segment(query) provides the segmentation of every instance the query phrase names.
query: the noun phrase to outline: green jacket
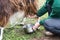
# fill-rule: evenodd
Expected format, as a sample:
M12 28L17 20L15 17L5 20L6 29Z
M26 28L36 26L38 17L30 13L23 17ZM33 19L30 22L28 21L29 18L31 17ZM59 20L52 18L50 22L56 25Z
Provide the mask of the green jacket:
M42 7L42 8L37 11L37 16L40 17L46 13L47 12L46 3L51 3L49 4L53 6L51 6L52 8L52 10L49 16L49 17L54 18L60 18L60 0L54 0L53 4L52 4L52 0L46 0L46 2ZM45 21L40 21L40 25L41 24Z

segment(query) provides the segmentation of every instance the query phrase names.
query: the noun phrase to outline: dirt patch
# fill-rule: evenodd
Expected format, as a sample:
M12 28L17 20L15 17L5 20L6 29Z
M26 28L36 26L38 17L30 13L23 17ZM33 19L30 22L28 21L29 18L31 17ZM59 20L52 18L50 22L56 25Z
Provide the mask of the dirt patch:
M51 37L43 36L45 37L42 37L38 40L60 40L60 37L55 36Z
M48 36L44 35L44 32L43 34L44 30L42 33L43 36L42 36L38 38L34 38L31 40L60 40L60 37L58 36Z

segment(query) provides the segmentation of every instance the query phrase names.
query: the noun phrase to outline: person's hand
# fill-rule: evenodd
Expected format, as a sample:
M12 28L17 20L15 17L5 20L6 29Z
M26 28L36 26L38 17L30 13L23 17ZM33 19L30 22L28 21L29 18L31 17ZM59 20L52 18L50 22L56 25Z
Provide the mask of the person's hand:
M39 29L37 28L41 25L37 22L33 27L33 30Z
M28 15L29 18L38 18L37 15Z

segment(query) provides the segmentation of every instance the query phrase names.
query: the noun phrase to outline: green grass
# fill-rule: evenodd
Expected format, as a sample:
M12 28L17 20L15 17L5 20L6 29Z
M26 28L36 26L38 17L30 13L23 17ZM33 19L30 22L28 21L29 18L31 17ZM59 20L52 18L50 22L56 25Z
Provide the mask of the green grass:
M25 33L22 28L22 26L14 26L16 27L6 28L4 31L3 40L33 40L33 38L40 38L43 34L40 32L44 30L44 28L45 27L41 26L40 30L35 32L36 33L30 34L25 34ZM27 22L29 23L32 22L30 23L35 23L37 21L33 21L36 19L32 19L31 22L29 18ZM47 17L47 14L45 14L45 15L40 18L43 19Z
M26 40L33 39L31 38L42 36L40 34L42 33L39 32L31 34L26 34L23 32L24 31L19 29L13 28L15 29L11 29L9 32L9 29L5 29L4 33L4 37L3 40ZM7 32L7 30L8 30L8 31Z

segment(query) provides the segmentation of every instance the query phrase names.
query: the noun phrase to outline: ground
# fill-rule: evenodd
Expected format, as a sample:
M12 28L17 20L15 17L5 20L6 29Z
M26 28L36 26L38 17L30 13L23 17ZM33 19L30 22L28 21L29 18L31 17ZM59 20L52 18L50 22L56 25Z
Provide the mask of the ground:
M3 40L60 40L60 37L54 36L45 36L43 32L44 32L44 28L41 27L41 29L32 34L25 34L25 32L21 29L23 28L8 28L4 30L4 35Z

